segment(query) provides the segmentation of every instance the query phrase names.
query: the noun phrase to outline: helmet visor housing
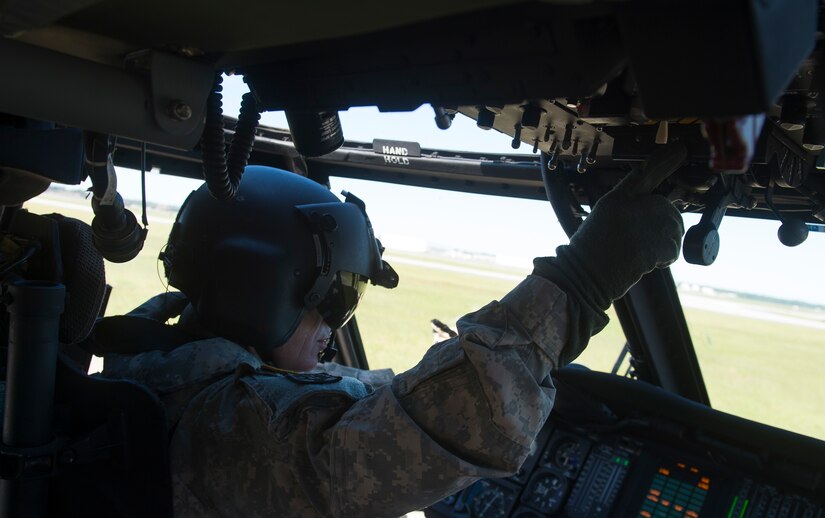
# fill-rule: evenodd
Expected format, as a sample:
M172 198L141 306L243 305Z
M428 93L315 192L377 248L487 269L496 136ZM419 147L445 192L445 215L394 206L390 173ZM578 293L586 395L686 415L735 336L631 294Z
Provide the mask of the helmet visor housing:
M305 307L318 309L326 322L332 329L338 329L350 319L365 291L368 282L394 288L384 274L391 269L382 259L382 250L374 234L362 202L348 193L346 202L304 205L296 207L312 227L316 251L316 265L318 274L313 285L304 298Z

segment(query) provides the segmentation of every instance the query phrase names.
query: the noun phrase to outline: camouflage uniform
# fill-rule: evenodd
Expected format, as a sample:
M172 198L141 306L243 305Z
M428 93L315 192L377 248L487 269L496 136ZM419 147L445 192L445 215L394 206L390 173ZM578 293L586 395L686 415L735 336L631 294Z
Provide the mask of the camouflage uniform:
M171 455L176 513L181 516L397 516L433 503L483 477L503 477L518 471L553 405L555 390L548 373L558 366L575 307L557 286L541 277L529 276L504 298L462 318L458 323L459 336L433 346L417 366L379 387L329 373L289 374L266 372L257 358L241 347L218 337L189 343L168 353L150 352L132 356L107 357L105 375L135 379L156 390L166 405L172 430Z

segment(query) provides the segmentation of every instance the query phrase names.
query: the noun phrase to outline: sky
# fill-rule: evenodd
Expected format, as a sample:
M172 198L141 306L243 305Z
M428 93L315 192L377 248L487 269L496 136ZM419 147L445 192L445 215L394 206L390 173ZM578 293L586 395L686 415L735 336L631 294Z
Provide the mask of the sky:
M533 256L552 255L555 247L567 241L548 202L397 186L367 181L332 179L333 191L349 190L364 200L376 231L390 245L412 245L426 241L427 245L496 255L504 263L529 268ZM786 248L776 237L779 222L725 217L719 229L721 245L717 261L709 267L692 266L681 258L671 268L677 281L825 305L825 276L818 270L825 255L825 233L812 232L806 242L795 248ZM424 147L498 154L530 153L527 145L515 152L511 147L511 138L494 130L479 130L472 119L458 115L449 130L439 130L435 125L433 111L428 105L413 112L381 113L375 108L353 108L339 113L347 140L370 142L375 138L414 141ZM149 173L147 177L147 193L150 201L178 205L198 183L191 180ZM240 77L231 75L224 80L224 114L237 116L241 95L248 90ZM139 196L139 174L121 174L118 179L120 192L127 198ZM282 111L262 114L261 124L287 128ZM698 215L685 215L686 229L698 222Z

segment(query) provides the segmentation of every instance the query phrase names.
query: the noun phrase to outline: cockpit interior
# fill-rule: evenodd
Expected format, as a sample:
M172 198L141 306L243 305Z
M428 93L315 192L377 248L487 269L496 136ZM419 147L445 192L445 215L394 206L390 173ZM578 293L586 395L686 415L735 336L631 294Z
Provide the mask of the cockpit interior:
M825 229L825 53L822 4L817 0L672 0L421 1L397 6L381 2L272 3L240 0L229 5L188 1L63 0L45 3L6 0L0 9L0 237L30 246L0 249L0 304L4 309L4 415L0 465L0 516L172 516L164 423L154 400L138 387L100 380L71 364L62 345L78 335L55 316L5 314L10 295L25 296L16 283L56 286L87 275L81 254L62 251L55 237L58 223L25 210L51 185L75 186L91 181L94 241L107 263L127 263L146 254L146 208L134 215L118 192L118 177L149 172L207 182L215 196L232 196L247 163L289 170L327 185L335 178L474 195L484 211L483 195L548 203L563 232L571 237L598 199L663 145L679 141L686 149L686 163L656 189L690 218L683 244L682 261L709 270L736 245L719 237L730 219L775 221L777 234L755 236L800 252ZM696 352L704 338L691 332L672 271L663 268L647 275L613 306L623 346L612 374L573 364L556 372L557 403L523 468L510 478L481 480L422 511L429 518L567 516L808 517L825 518L825 416L808 415L822 435L815 436L715 408ZM428 109L433 127L447 135L459 120L470 120L473 131L498 133L511 144L509 152L448 149L375 133L372 141L348 136L340 114L366 105L387 113ZM361 369L374 366L355 320L337 332L338 362ZM222 91L241 76L246 90L236 114L225 109ZM822 379L797 398L825 402ZM63 291L31 302L34 308L62 305ZM89 327L103 314L80 312L72 326ZM258 120L268 112L281 112L286 124L277 128ZM49 332L52 345L46 352L25 349ZM73 351L85 366L98 351ZM536 222L524 219L521 230L538 231ZM825 309L825 291L810 306ZM809 368L823 358L821 345Z

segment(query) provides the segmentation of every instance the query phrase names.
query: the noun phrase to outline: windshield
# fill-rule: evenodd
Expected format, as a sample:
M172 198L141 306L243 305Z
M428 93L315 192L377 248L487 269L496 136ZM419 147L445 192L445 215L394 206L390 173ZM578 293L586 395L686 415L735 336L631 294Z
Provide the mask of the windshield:
M794 248L784 247L775 236L780 222L727 217L720 227L721 248L717 260L709 267L690 265L682 259L672 267L687 321L713 408L825 440L825 422L821 410L825 404L825 391L819 370L825 362L825 278L816 273L825 251L825 235L813 231L804 243ZM697 215L685 215L686 228L700 220Z

